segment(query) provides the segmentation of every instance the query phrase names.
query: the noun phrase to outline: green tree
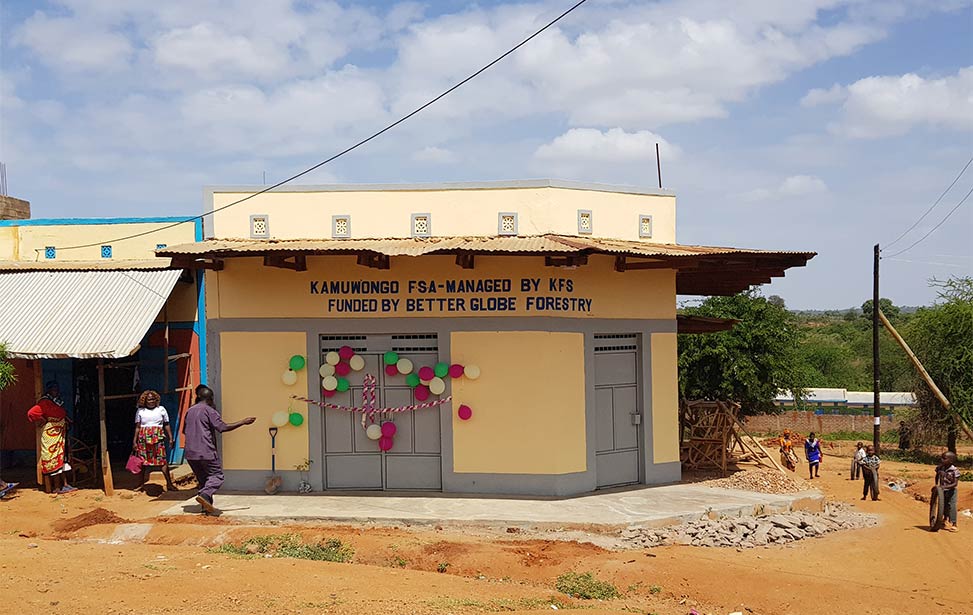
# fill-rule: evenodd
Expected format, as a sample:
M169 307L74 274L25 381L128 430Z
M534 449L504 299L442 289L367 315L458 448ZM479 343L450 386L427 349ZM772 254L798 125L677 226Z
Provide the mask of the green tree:
M789 389L800 397L807 385L807 375L798 350L803 333L793 315L782 307L774 304L752 290L729 297L710 297L699 306L685 309L684 314L710 317L731 318L741 321L732 329L721 333L679 336L679 379L681 396L688 399L729 400L740 402L744 414L775 412L773 401L779 390Z
M6 347L2 344L0 344L0 390L4 389L11 384L16 381L16 376L13 365L7 361L6 362L7 354Z
M881 310L893 325L899 322L901 315L901 309L893 304L891 300L886 298L880 298L879 305ZM872 308L873 300L869 299L862 304L861 311L862 318L871 323L873 317Z
M806 335L799 349L799 353L806 366L809 386L831 388L844 388L850 390L868 390L871 386L871 380L862 368L862 362L856 355L848 341L848 337L839 333L812 329Z
M973 425L973 278L954 278L945 282L933 281L940 289L940 302L931 307L919 309L907 327L905 338L934 381L967 425ZM921 377L914 373L912 389L916 394L922 426L940 434L945 430L950 450L956 451L956 424L951 414L946 411Z

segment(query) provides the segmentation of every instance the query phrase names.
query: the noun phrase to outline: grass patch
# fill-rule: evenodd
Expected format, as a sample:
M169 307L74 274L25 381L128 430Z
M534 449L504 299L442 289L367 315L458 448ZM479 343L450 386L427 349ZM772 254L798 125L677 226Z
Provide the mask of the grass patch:
M401 556L394 556L389 558L388 563L389 566L392 567L404 568L408 566L409 561Z
M973 482L973 472L972 472L966 471L968 472L962 472L960 475L959 480L965 482Z
M551 609L556 606L558 610L570 610L585 609L590 607L563 602L560 598L553 597L545 598L496 599L487 601L464 598L443 598L427 601L426 604L432 608L444 610L461 609L466 609L484 612L506 612L528 610Z
M437 567L437 571L440 573L446 573L450 565L448 562L440 562Z
M239 543L227 543L209 550L210 552L226 554L243 557L263 557L267 555L278 558L285 558L335 562L350 562L355 552L352 548L337 539L329 539L314 543L305 543L300 536L293 534L281 534L279 535L256 536Z
M557 577L556 584L556 589L561 592L573 597L583 599L611 599L619 597L619 591L615 586L608 582L597 579L589 572L584 573L568 572Z

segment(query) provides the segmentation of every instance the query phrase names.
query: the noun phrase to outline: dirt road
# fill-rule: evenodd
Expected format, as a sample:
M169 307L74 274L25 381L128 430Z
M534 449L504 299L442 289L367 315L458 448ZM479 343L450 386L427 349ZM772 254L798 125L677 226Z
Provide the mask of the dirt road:
M686 615L693 607L701 614L723 615L735 611L765 615L783 615L809 612L888 614L973 614L973 520L964 516L959 533L925 531L926 506L906 494L884 490L880 502L860 501L860 484L847 480L846 460L825 461L819 485L835 499L854 504L857 510L881 514L879 527L838 533L776 547L741 550L675 546L636 551L611 551L589 544L545 539L551 534L497 533L461 528L403 528L318 526L242 526L204 518L153 519L172 502L126 492L107 499L95 491L55 498L30 490L0 504L0 590L5 598L0 613L191 613L416 613L544 612L583 607L594 613L655 613L659 615ZM207 551L206 545L252 536L296 532L309 541L336 537L356 551L351 564L288 559L242 558ZM555 590L556 576L573 569L613 582L623 597L601 602L572 599ZM95 522L121 520L154 522L148 544L108 544L85 540L110 535L112 526ZM921 485L931 483L931 467L886 463L883 476L903 475ZM962 509L973 502L970 483L962 483ZM89 518L78 520L77 515L95 510Z

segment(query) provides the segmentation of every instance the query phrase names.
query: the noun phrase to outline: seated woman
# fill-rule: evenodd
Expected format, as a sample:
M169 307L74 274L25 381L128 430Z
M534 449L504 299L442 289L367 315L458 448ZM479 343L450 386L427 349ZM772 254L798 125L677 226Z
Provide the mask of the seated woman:
M67 483L64 473L67 469L65 445L69 420L59 393L59 385L55 380L46 384L45 393L27 413L28 420L42 426L41 439L40 464L42 473L51 479L52 488L55 493L69 493L77 490Z
M153 468L161 468L166 481L166 488L170 491L177 490L172 480L168 464L166 445L166 437L171 444L173 437L167 411L161 404L160 394L153 390L146 390L139 398L135 421L135 433L133 439L133 453L143 460L139 489L143 488L148 472Z

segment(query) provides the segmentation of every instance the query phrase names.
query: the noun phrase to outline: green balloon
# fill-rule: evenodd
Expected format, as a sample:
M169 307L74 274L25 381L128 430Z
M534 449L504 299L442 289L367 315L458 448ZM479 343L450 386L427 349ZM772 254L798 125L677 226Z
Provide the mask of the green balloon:
M406 382L410 387L414 388L420 384L420 377L415 373L409 373L406 378Z
M339 377L337 380L337 385L336 390L340 392L344 392L348 391L350 387L350 383L347 379L343 377Z
M289 366L291 370L298 371L302 370L306 365L306 361L304 357L300 355L293 355L289 361Z
M434 371L435 375L440 378L443 378L447 376L449 372L449 364L442 362L435 364Z
M387 365L394 365L398 362L399 358L398 354L393 351L389 351L384 354L384 363Z
M289 414L289 421L291 425L295 426L299 426L304 422L304 417L300 414L295 412Z

